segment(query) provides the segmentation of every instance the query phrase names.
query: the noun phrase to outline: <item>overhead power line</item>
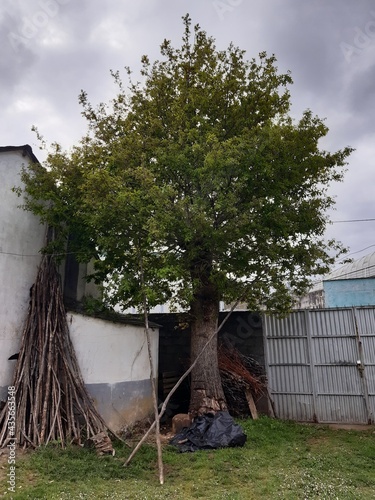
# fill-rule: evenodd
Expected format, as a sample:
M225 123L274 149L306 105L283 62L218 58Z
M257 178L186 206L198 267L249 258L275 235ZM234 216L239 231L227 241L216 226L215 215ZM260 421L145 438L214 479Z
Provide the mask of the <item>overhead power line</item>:
M35 254L23 254L19 253L9 252L0 251L0 255L6 255L20 257L41 257L42 255L57 256L63 256L76 254L79 252L73 252L51 253L48 254L40 252Z
M330 221L333 223L347 223L362 222L366 222L375 221L375 218L369 218L365 219L356 219L344 220Z
M373 244L359 250L354 251L347 254L341 259L339 260L344 260L348 257L355 254L362 252L371 248L375 247L375 244Z

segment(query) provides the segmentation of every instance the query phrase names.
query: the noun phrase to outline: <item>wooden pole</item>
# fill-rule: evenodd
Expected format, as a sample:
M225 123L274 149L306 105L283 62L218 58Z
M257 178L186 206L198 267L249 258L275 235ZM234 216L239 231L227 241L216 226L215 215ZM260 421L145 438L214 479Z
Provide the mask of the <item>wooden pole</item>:
M162 450L160 434L160 418L158 410L158 399L156 381L155 383L156 376L153 359L151 345L151 340L148 315L148 304L147 295L145 287L145 283L142 254L140 252L140 268L141 284L143 292L143 307L145 327L145 331L147 342L148 352L150 367L150 377L152 389L152 393L154 412L156 431L156 439L158 460L159 480L160 484L164 485L164 469L162 455Z

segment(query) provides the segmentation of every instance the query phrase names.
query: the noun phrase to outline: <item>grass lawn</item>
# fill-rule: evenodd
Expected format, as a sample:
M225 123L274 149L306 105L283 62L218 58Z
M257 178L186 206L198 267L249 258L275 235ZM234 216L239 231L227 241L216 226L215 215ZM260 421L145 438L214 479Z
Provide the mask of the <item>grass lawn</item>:
M164 448L165 485L161 486L158 481L156 449L151 445L144 445L127 468L122 465L129 453L128 448L121 444L116 446L116 456L98 458L94 451L77 447L64 450L51 446L29 453L18 452L16 472L16 494L7 492L7 474L10 467L3 456L0 465L0 495L5 498L62 500L81 499L129 499L133 500L176 499L180 500L199 499L225 500L268 499L354 499L358 500L375 499L375 427L365 431L343 430L334 430L324 426L308 425L279 421L264 417L256 421L248 420L240 422L248 437L245 447L182 454L167 444Z

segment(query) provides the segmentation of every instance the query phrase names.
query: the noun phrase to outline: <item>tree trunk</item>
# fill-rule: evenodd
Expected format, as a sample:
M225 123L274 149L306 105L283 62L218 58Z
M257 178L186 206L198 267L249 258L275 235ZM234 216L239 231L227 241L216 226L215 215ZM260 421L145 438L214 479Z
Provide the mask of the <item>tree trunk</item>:
M217 340L217 335L215 335L198 361L191 374L191 392L189 412L194 416L200 415L211 412L216 412L227 408L218 365ZM207 341L217 329L218 325L219 305L218 296L215 289L212 285L206 285L201 288L198 293L194 293L194 298L191 304L191 362L194 362L197 356L202 350Z

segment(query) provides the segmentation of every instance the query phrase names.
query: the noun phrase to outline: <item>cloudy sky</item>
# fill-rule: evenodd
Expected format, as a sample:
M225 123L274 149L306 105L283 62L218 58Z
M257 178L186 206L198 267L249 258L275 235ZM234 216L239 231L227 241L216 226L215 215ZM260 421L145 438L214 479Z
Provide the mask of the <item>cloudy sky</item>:
M0 97L1 103L0 146L30 144L38 158L43 159L31 126L35 125L48 142L58 141L68 149L85 133L86 125L80 114L78 95L81 89L86 90L93 104L109 100L116 92L109 71L129 66L137 73L141 56L146 53L153 60L159 56L159 46L165 37L176 45L180 43L183 28L181 17L189 11L194 25L198 23L216 40L218 49L225 49L231 41L246 51L249 59L264 51L276 55L280 72L291 71L294 83L291 89L294 117L298 118L304 109L309 108L316 114L325 118L330 131L322 146L332 151L351 145L357 150L352 154L344 183L333 186L332 192L336 197L336 209L332 214L332 222L375 218L374 194L375 176L375 2L371 0L212 0L0 0ZM364 222L333 222L326 236L337 238L349 247L354 259L375 250L375 220Z

